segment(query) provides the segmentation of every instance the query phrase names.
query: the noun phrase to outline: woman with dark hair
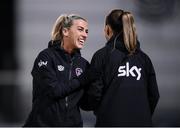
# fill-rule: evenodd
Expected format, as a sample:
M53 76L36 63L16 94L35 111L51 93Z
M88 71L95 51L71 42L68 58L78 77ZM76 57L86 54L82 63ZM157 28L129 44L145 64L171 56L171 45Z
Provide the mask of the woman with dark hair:
M96 126L152 126L152 116L158 101L159 97L159 93L154 69L150 59L140 48L140 45L137 39L137 35L133 15L129 12L124 11L119 9L110 12L106 18L104 31L107 42L105 46L101 49L96 52L93 57L91 63L91 71L86 74L80 76L79 80L82 85L92 80L87 78L89 77L90 79L94 72L99 79L92 83L87 90L82 99L82 103L81 107L85 110L93 110L96 116Z

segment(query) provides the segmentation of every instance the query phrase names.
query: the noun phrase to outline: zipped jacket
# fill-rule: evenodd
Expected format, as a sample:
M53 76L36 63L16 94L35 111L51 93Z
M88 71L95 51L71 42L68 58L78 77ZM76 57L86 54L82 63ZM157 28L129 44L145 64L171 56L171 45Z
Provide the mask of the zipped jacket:
M74 81L72 87L68 82L78 76L85 71L89 64L85 59L81 57L79 50L75 51L72 55L69 54L63 49L61 47L60 41L56 41L54 42L50 41L48 48L40 52L34 63L34 66L32 70L33 84L33 101L32 110L24 126L82 126L82 120L79 107L79 100L83 94L83 90L77 81Z
M139 41L137 44L137 49L133 55L129 55L122 40L119 36L114 36L107 42L106 46L96 52L93 57L91 63L92 70L90 75L93 75L93 72L99 73L99 81L93 82L82 98L83 103L81 107L85 110L93 110L96 116L96 126L152 126L152 116L158 101L159 97L159 93L154 68L149 57L140 49Z

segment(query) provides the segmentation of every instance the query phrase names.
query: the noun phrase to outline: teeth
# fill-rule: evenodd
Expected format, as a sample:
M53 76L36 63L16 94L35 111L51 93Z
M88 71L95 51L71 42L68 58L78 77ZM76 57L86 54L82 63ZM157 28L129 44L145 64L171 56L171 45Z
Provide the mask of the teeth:
M81 44L82 43L86 42L84 40L80 40Z

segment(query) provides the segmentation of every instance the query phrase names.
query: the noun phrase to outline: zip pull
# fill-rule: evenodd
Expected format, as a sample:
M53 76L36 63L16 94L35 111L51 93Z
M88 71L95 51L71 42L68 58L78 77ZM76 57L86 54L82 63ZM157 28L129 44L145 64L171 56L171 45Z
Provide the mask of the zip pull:
M68 107L68 96L66 96L65 99L65 106Z

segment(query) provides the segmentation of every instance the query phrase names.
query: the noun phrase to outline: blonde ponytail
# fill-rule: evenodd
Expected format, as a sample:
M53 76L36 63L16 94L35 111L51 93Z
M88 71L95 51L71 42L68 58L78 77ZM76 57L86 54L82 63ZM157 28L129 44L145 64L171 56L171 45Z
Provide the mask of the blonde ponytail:
M66 15L62 15L58 17L53 26L51 34L51 40L54 40L52 41L57 40L61 40L62 38L62 33L63 23L65 19L67 16Z
M123 12L122 18L123 28L123 33L124 43L127 50L129 51L130 55L134 53L136 49L137 43L136 27L135 27L133 15L129 12Z

